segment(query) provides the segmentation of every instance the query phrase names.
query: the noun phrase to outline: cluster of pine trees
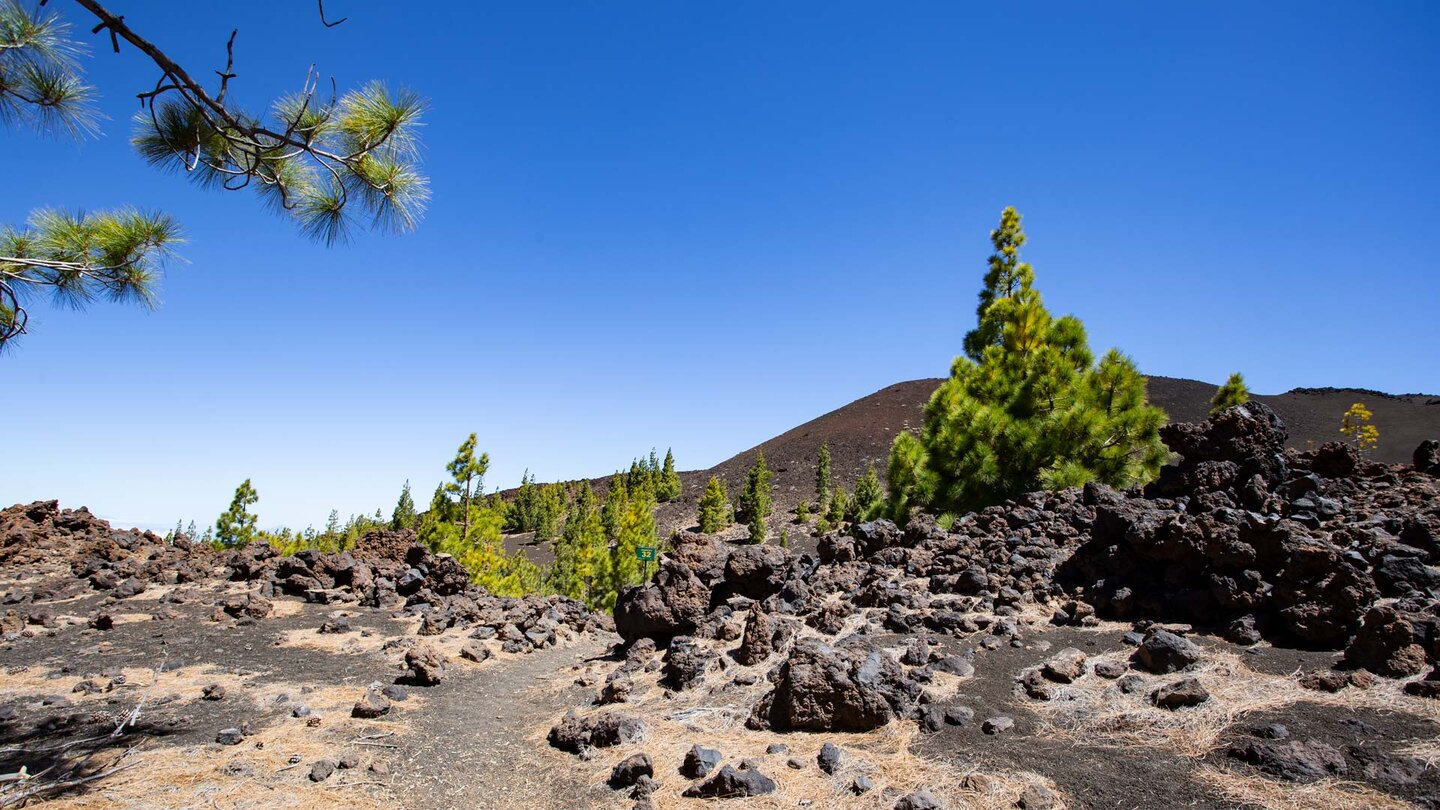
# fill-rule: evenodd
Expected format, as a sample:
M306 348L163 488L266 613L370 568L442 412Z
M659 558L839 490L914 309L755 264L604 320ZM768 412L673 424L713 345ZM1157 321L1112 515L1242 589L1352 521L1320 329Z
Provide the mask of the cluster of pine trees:
M797 509L796 517L799 522L808 523L814 514L816 531L823 534L849 524L864 522L883 515L885 507L885 493L874 465L869 465L864 475L857 481L853 494L847 494L844 488L833 480L832 458L827 442L822 442L818 451L815 468L815 504L813 511L809 501L802 502Z
M184 535L224 548L265 541L286 554L310 548L334 552L352 548L365 533L375 529L416 530L419 541L436 553L450 554L467 567L476 583L499 595L517 596L529 593L557 593L581 600L594 609L612 609L620 588L641 582L644 570L636 549L659 546L654 511L658 503L679 498L682 483L670 450L661 461L655 451L610 478L602 501L588 482L538 484L528 469L511 497L483 491L490 461L487 453L476 454L477 438L471 433L445 468L450 478L437 486L427 510L418 513L407 480L388 521L382 514L353 516L342 525L333 510L324 530L260 530L254 510L259 496L249 479L239 486L230 506L213 527L198 536L193 520L186 529L178 523L170 538ZM545 569L504 548L506 534L533 532L536 540L551 542L555 561Z
M582 483L567 504L563 528L553 544L554 560L547 577L547 585L553 591L584 602L593 609L612 609L621 588L642 581L643 565L636 554L641 547L659 548L654 512L658 499L651 477L616 474L609 481L602 503L588 483Z

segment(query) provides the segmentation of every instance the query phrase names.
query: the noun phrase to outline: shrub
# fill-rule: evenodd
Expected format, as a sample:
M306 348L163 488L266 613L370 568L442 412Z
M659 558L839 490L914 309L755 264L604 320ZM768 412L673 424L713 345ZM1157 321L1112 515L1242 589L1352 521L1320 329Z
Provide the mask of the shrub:
M1364 404L1356 402L1350 407L1342 418L1340 431L1355 447L1362 456L1366 455L1378 444L1379 434L1378 428L1373 425L1369 424L1373 414Z
M1230 407L1243 404L1250 400L1250 393L1244 382L1242 375L1238 372L1230 375L1226 383L1218 388L1210 404L1210 415L1214 415Z

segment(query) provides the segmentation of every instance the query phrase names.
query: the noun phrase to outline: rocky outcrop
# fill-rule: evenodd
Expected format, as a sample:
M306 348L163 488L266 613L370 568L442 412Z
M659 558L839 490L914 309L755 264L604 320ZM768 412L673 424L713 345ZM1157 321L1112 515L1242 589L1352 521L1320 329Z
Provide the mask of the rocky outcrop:
M618 596L614 613L615 630L628 644L643 638L667 640L675 636L693 633L705 618L710 609L710 590L680 559L666 558L661 561L658 571L650 583L626 588Z
M778 671L774 689L765 696L755 708L748 724L753 728L768 728L780 731L867 731L884 725L897 717L908 716L920 694L920 686L908 678L895 660L882 652L835 648L813 639L800 639Z

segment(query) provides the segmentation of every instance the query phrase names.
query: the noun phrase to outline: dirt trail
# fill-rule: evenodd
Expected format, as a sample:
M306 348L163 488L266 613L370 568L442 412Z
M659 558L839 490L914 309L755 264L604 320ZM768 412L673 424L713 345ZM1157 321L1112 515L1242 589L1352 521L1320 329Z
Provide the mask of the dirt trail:
M484 808L595 807L614 801L614 794L598 785L586 785L573 770L563 772L541 766L537 752L545 748L544 735L561 713L585 701L587 690L573 684L577 673L571 670L587 660L605 656L616 638L587 637L573 646L552 648L468 672L425 691L427 710L413 718L411 730L396 742L401 746L394 757L399 778L394 790L409 810L445 810L464 807Z

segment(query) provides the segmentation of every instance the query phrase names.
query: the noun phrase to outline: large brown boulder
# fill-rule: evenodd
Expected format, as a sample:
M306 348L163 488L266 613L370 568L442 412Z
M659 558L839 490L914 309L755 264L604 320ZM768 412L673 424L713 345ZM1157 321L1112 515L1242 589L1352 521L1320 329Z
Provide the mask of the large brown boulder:
M667 557L661 560L659 570L651 583L625 588L618 596L614 612L615 630L628 644L643 638L662 640L693 633L707 614L710 603L710 589L696 577L689 567L678 560Z
M904 671L894 659L880 652L837 649L812 638L799 640L779 670L775 688L758 703L748 723L753 728L769 728L779 731L868 731L882 726L899 716L909 715L920 693L919 685L905 677Z
M1392 606L1375 606L1368 611L1359 631L1345 652L1345 662L1378 674L1394 677L1402 677L1421 673L1426 667L1426 651L1419 641L1413 625Z

